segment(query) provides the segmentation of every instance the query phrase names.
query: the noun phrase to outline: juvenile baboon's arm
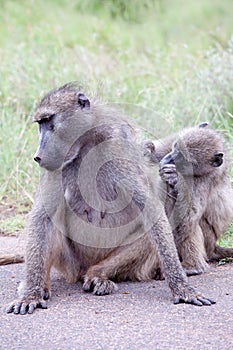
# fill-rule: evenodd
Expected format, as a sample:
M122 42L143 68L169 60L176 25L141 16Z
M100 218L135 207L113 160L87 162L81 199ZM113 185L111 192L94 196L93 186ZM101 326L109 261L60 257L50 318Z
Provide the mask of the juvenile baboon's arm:
M161 199L163 200L167 217L170 218L176 203L178 194L178 174L176 168L176 166L172 164L167 164L165 165L160 167L159 171L161 182L160 180L160 185Z
M165 211L173 230L177 228L182 221L186 218L190 211L192 204L191 200L192 185L193 187L192 179L185 180L181 174L177 170L175 165L171 164L166 164L161 166L159 172L161 180L160 184L162 191L165 191L165 199L164 201Z
M182 265L185 271L188 276L200 274L204 272L208 271L209 267L206 261L207 261L206 251L205 249L203 233L200 226L199 226L198 222L187 222L187 225L185 222L180 228L180 234L177 238L177 243L179 254L182 260ZM183 232L188 233L186 234L182 235Z
M47 275L46 274L46 267L48 267L49 251L49 242L52 225L51 221L43 208L35 204L35 205L30 215L27 228L28 240L26 250L26 273L25 280L20 287L19 298L10 305L7 310L8 313L14 312L16 314L34 313L33 312L36 307L48 308L45 299L44 301L45 293L48 293L46 282Z
M196 205L196 209L192 204L192 199L191 194L193 190L192 187L192 179L185 180L182 175L177 172L175 165L167 164L160 168L160 174L161 178L167 187L167 195L165 203L165 210L171 224L177 249L182 262L182 265L187 275L192 275L199 274L206 271L208 268L206 261L207 259L204 244L204 239L202 230L199 224L201 214L198 210L201 206Z

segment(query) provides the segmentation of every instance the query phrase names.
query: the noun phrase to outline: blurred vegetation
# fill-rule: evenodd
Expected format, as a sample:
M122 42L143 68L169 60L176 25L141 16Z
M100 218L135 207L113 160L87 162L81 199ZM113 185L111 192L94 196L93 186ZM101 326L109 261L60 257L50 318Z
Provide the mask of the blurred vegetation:
M13 203L20 207L25 205L30 207L40 172L37 165L31 160L38 143L37 127L31 124L31 115L40 97L49 90L66 82L77 80L84 85L92 96L98 95L103 101L122 104L139 125L147 131L151 137L160 137L188 125L192 125L206 120L224 133L232 156L233 126L233 24L232 20L233 4L232 0L198 0L190 2L183 0L55 0L48 1L21 0L0 0L1 11L0 16L1 29L0 38L0 196L4 204Z

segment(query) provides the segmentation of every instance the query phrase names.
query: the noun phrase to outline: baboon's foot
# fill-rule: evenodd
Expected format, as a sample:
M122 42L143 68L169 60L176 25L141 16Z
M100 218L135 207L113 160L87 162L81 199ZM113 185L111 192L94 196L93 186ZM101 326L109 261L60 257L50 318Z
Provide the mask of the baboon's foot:
M27 314L32 314L36 308L48 309L47 308L47 303L44 299L44 297L37 297L29 296L13 301L6 310L7 313L11 313L25 315L23 314L29 313Z
M178 174L176 168L177 167L173 164L166 164L162 166L159 171L160 176L164 182L166 182L169 186L173 187L177 184L178 180Z
M93 294L98 295L106 295L110 294L118 289L116 284L110 280L106 278L102 277L96 277L98 276L92 277L91 277L87 275L84 278L83 290L86 292L93 292Z
M199 275L203 273L203 272L202 270L194 269L188 269L184 268L184 270L187 276Z
M174 300L174 304L182 303L193 304L191 305L202 306L209 306L216 303L213 299L208 298L204 297L201 293L195 290L195 289L188 285L181 285L178 289L177 287L175 292L173 292Z
M209 265L205 262L201 264L198 266L182 263L183 268L187 276L198 275L207 272L209 269Z

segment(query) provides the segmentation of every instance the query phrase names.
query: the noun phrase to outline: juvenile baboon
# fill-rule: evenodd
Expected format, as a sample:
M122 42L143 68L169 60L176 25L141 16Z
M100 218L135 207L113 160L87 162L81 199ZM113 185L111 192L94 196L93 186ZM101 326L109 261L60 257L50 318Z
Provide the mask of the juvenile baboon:
M203 123L198 127L185 129L178 135L164 141L157 141L157 145L148 141L146 145L152 161L157 163L159 160L161 165L160 174L166 184L167 196L165 204L166 212L170 220L173 230L176 245L182 264L188 275L202 273L208 269L207 261L217 260L223 258L233 256L233 249L220 247L216 243L221 234L225 231L230 224L233 218L233 191L227 173L228 161L223 139L216 131L206 128L207 123ZM165 156L162 152L168 150L169 146L173 150Z
M161 267L173 295L175 303L183 302L198 305L212 305L213 301L204 297L189 285L177 254L171 229L162 204L157 193L157 182L153 173L141 157L141 150L135 141L133 130L121 113L95 102L91 106L87 97L73 84L68 84L60 88L52 91L43 98L34 116L34 120L39 123L40 137L40 144L34 159L44 169L27 226L28 240L26 255L26 278L20 289L20 297L10 305L7 311L17 314L32 313L36 307L47 308L46 300L50 295L50 270L52 265L63 272L69 282L75 282L83 278L83 290L98 295L109 294L117 288L113 281L132 280L148 280L156 274L157 268Z

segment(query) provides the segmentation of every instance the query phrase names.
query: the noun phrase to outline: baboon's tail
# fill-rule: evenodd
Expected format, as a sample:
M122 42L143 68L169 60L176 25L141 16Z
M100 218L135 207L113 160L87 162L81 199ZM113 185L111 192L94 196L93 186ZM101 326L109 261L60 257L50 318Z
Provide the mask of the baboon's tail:
M229 248L221 247L217 245L216 244L213 256L211 260L216 260L232 257L233 259L233 248Z
M11 264L21 263L24 262L24 257L21 255L7 254L5 255L0 255L0 265L4 265Z

